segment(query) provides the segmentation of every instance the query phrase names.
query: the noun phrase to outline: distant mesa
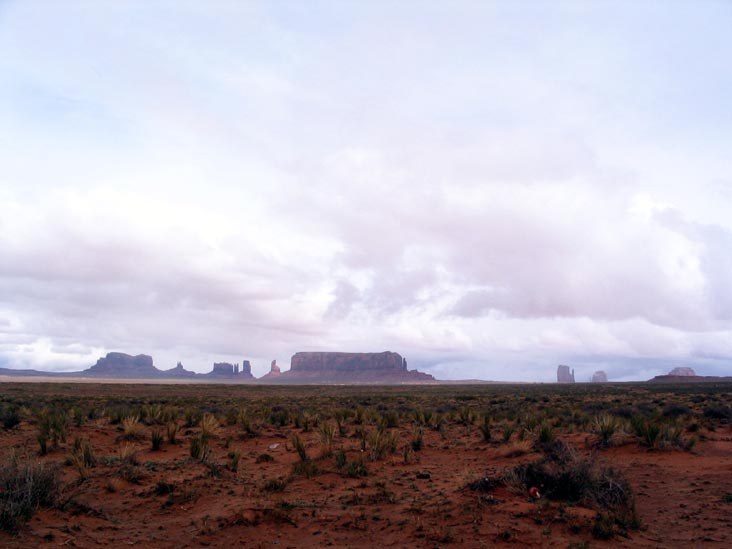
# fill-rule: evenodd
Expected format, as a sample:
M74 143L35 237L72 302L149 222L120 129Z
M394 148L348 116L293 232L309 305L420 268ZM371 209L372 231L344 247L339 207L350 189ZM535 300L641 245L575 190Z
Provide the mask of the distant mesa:
M666 375L673 376L681 376L685 377L692 376L697 376L697 375L693 368L689 367L675 367Z
M559 365L557 369L557 383L575 383L574 369L570 370L569 366L563 365Z
M728 376L701 376L697 375L694 369L689 367L674 367L668 374L656 376L648 381L653 382L716 382L720 381L727 382L732 381L732 377Z
M365 383L376 384L428 382L434 381L434 376L414 370L408 370L406 360L396 352L385 351L380 353L313 352L299 352L292 356L290 370L268 378L268 381L276 379L278 383Z
M99 359L95 365L84 371L88 376L133 378L158 377L162 372L153 366L153 360L151 356L142 354L134 356L118 352L111 352L104 357Z
M597 371L592 375L591 382L594 383L607 383L608 379L607 375L604 371L600 370L601 371Z

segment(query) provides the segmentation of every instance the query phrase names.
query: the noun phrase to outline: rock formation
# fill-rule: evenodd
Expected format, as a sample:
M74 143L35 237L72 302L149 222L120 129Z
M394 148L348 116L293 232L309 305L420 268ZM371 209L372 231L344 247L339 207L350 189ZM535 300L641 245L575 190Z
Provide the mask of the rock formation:
M674 367L667 375L671 376L688 377L697 376L696 372L692 368L688 367Z
M178 362L176 367L161 372L162 377L177 378L189 378L194 377L198 374L192 371L185 370L181 362Z
M574 370L570 371L569 366L563 365L559 365L557 369L557 383L575 383Z
M592 375L591 382L594 383L604 383L608 382L608 378L606 373L603 371L597 371Z
M289 371L282 372L277 376L268 376L267 379L277 378L278 382L291 383L401 383L435 381L431 375L412 370L407 370L406 361L397 353L387 351L380 353L307 352L298 352L291 358L291 367Z
M135 356L117 352L110 352L103 358L98 359L97 363L84 372L86 375L105 377L133 378L158 377L161 372L153 366L153 360L151 356L142 354Z
M276 360L272 360L270 372L258 379L263 380L269 380L277 378L281 375L281 368L277 365Z
M240 371L239 364L232 364L227 362L215 363L214 362L212 371L205 375L209 377L239 379L253 379L251 372L251 366L249 361L244 361Z
M210 374L214 376L231 377L235 375L235 369L238 371L238 365L235 367L232 363L223 362L221 363L214 363L213 368Z

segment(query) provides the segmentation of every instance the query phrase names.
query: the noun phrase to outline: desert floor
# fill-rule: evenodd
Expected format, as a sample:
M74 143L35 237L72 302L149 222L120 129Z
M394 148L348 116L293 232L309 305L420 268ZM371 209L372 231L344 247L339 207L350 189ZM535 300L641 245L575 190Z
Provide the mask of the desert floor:
M57 469L58 493L54 503L40 506L30 519L0 533L1 547L119 546L166 547L353 547L522 546L553 547L728 547L732 541L732 432L730 413L732 385L589 385L357 387L296 387L128 384L100 385L66 383L0 383L0 401L4 417L13 412L20 422L0 432L0 452L6 475L10 460ZM556 447L569 448L575 463L616 470L632 492L637 522L618 521L590 496L562 498L548 486L538 486L538 499L510 473L519 465L539 462ZM47 454L40 455L39 434L46 428ZM638 425L658 426L658 435L645 435ZM160 448L153 451L151 439L155 431L163 438ZM599 426L609 424L614 428L604 442ZM196 440L209 449L193 457ZM83 461L80 448L88 448L94 459ZM174 444L167 439L170 430L177 431ZM50 417L60 422L49 433Z

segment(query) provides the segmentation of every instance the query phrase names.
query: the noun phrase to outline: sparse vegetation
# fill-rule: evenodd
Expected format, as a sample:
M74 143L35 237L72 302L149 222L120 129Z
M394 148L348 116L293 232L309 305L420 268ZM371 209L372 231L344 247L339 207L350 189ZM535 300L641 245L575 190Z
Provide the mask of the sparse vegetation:
M77 396L89 386L33 384L33 394L21 385L0 398L0 420L8 454L13 447L33 456L29 464L43 463L46 471L59 468L54 478L62 496L53 512L66 521L77 545L96 544L90 521L120 520L105 498L131 502L132 514L151 500L150 515L168 527L173 516L188 513L197 517L194 531L210 536L234 524L252 526L276 520L281 528L311 526L322 510L337 519L339 539L322 533L318 543L359 542L381 530L404 536L404 545L465 544L479 537L490 543L526 544L552 542L558 546L586 547L592 540L624 535L634 540L639 517L634 511L633 487L637 489L639 510L658 484L667 481L669 463L698 457L659 453L692 450L709 458L709 448L730 448L729 385L679 386L457 386L393 387L99 386L91 396ZM714 482L717 477L691 469L683 500L676 517L702 508L713 512L727 508L732 499L726 492L710 496L705 476ZM197 495L224 499L231 514L207 518ZM22 517L6 528L27 541ZM614 465L621 455L624 468L639 486L632 486ZM635 463L654 464L653 476L639 475ZM27 527L37 535L47 535L35 519ZM476 490L454 490L478 478ZM59 545L68 540L53 532ZM644 524L657 518L643 515ZM527 494L535 486L539 497Z

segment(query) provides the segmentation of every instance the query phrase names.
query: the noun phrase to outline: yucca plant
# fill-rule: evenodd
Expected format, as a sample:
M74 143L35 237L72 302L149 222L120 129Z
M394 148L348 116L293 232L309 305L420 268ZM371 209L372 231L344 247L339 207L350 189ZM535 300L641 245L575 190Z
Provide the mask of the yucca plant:
M176 444L177 440L176 439L179 427L176 421L171 421L166 424L166 433L169 444Z
M462 406L458 411L459 422L466 426L474 423L475 419L475 415L474 411L470 408L466 406Z
M209 413L205 413L201 420L201 435L207 439L213 437L218 431L219 427L219 423L217 419L214 415Z
M210 451L208 444L208 439L201 433L198 435L193 437L190 442L190 454L193 459L201 461L205 461L209 455Z
M138 440L144 438L144 427L140 422L138 416L127 416L122 421L123 438L126 440Z
M118 451L118 457L120 461L124 464L131 465L138 465L137 453L137 449L135 445L128 442L124 442L120 447Z
M412 436L412 440L410 446L411 450L415 452L421 451L424 444L423 437L424 435L422 426L415 426Z
M398 445L398 435L394 432L388 432L384 430L378 429L368 433L369 460L374 461L383 459L387 453L392 453L396 452Z
M619 423L616 418L608 414L602 414L595 417L593 421L593 429L599 438L599 444L603 446L609 446L612 438L619 429Z
M164 438L162 430L156 428L151 431L151 447L153 451L157 451L161 448Z
M294 448L298 454L300 461L306 461L309 459L306 450L305 445L301 439L296 433L290 438Z
M96 466L97 461L90 443L88 440L83 440L77 437L74 441L72 449L67 459L67 463L74 465L78 472L80 480L85 480L88 476L88 469Z
M554 441L556 437L555 433L553 428L549 422L546 421L541 424L539 431L538 438L538 442L542 444L548 444Z
M505 443L509 442L512 436L515 431L515 427L514 426L510 424L506 424L503 428L502 437L503 442Z
M336 425L329 421L324 423L320 426L319 430L321 445L321 457L330 457L333 453L333 443L336 432Z

